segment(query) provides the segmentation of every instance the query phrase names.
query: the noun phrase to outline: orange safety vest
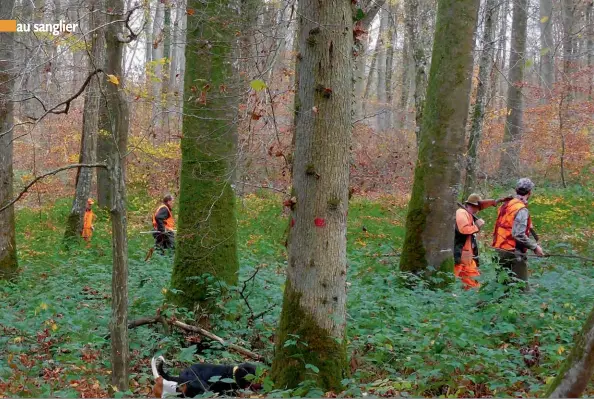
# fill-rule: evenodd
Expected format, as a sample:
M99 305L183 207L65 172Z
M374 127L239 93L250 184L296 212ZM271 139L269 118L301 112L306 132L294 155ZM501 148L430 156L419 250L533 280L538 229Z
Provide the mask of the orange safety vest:
M94 222L95 217L94 213L90 210L86 210L84 215L83 222L82 237L90 237L92 234L93 220Z
M512 251L516 249L516 241L513 237L512 232L513 224L516 216L519 210L526 208L526 204L520 200L515 198L505 203L499 208L497 221L495 226L492 247L505 250ZM526 230L526 234L529 235L532 224L530 216L529 215Z
M163 204L154 212L152 220L154 229L155 230L157 230L157 227L156 216L163 207L167 208L169 216L164 221L164 226L166 230L174 230L175 228L175 223L171 211L167 205Z

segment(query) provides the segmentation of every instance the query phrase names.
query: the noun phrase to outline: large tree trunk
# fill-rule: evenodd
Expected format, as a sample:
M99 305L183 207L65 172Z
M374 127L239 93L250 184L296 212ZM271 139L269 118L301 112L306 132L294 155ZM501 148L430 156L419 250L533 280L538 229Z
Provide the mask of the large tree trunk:
M83 164L95 163L97 146L97 140L99 121L99 110L101 99L103 75L99 74L94 76L86 88L83 118L83 124L79 162ZM94 168L80 168L77 175L75 195L65 231L65 239L80 237L87 200L90 195ZM91 36L91 59L89 63L91 71L104 68L105 60L105 34L103 28L106 20L104 15L105 5L105 0L91 0L89 10L90 30L94 32Z
M127 150L129 121L129 109L123 91L120 86L109 82L107 86L107 106L111 135L114 144L111 155L108 161L109 177L111 182L111 203L110 208L112 231L113 265L112 276L112 312L110 324L111 344L111 377L112 383L121 393L129 389L129 353L127 323L128 315L128 268L127 227L125 173L125 158ZM122 60L124 44L118 38L123 32L120 14L124 14L124 0L107 0L107 8L114 11L108 16L108 29L106 39L106 72L117 77L121 85L123 80L122 71Z
M567 359L562 366L558 375L551 384L547 392L547 397L554 398L579 398L586 388L591 380L594 370L594 310L592 310L584 324L581 332L574 337L574 346Z
M465 128L467 118L473 63L473 35L476 28L479 0L440 0L439 2L426 104L421 127L419 153L416 166L412 195L409 205L406 226L406 234L400 264L400 270L429 275L438 270L451 272L453 268L453 260L451 235L443 232L450 232L454 223L454 217L460 179L460 158L464 150Z
M552 0L540 0L540 26L541 38L540 61L542 85L544 92L546 98L550 98L554 82L554 70L553 57L554 49L553 34L552 13L553 11Z
M495 46L494 39L496 24L498 7L497 0L487 0L485 4L485 10L484 27L482 38L482 50L479 63L479 71L477 87L476 101L473 108L472 119L466 162L466 171L464 188L462 197L466 198L471 193L475 191L476 187L476 175L478 162L477 155L482 136L483 125L489 85L489 78L491 74Z
M588 81L588 100L591 101L593 100L592 94L594 83L594 72L592 68L594 64L593 59L594 61L594 1L592 0L586 6L586 23L588 27L587 32L588 32L586 45L588 54L587 57L587 65L590 71L590 75Z
M518 177L520 173L520 163L519 156L521 143L523 111L523 99L521 85L524 79L526 45L528 0L513 0L513 14L512 27L511 50L509 61L509 73L508 78L509 84L507 98L507 113L503 143L501 152L500 169L500 173L503 179L510 179Z
M195 10L195 14L188 16L189 27L187 31L185 89L188 98L185 102L183 128L183 136L181 141L182 159L179 206L178 242L176 248L171 284L173 288L183 291L172 298L179 304L193 310L196 304L207 305L213 289L219 289L218 280L232 285L237 282L238 263L235 200L231 179L236 157L235 139L240 87L233 67L237 44L236 31L240 30L239 15L223 0L213 0L203 4L200 0L190 0L187 8ZM205 46L206 41L213 45Z
M11 200L13 196L13 108L13 96L15 69L13 58L14 39L15 33L0 33L0 207ZM12 277L16 272L18 266L16 248L14 207L13 205L0 213L0 262L0 279ZM8 20L12 19L14 4L14 0L1 0L0 5L0 20Z
M293 178L294 195L297 202L292 212L287 275L280 324L277 332L276 351L272 369L273 378L278 387L294 387L306 379L315 379L321 388L339 392L346 373L346 231L348 206L349 152L351 129L352 58L351 51L353 45L351 0L323 1L299 0L299 45L301 57L298 63L299 77L298 93L302 109L297 118ZM312 373L306 365L314 365L320 372ZM293 346L288 339L296 336L296 342ZM322 28L328 26L336 27L332 29Z

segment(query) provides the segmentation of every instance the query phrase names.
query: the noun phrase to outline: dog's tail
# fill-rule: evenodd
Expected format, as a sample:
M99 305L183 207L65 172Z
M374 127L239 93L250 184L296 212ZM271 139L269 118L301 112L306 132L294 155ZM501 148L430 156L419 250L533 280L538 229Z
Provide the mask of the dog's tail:
M166 380L175 382L180 383L182 382L180 378L170 375L164 370L164 366L165 360L163 356L156 357L158 358L153 357L151 361L151 365L153 376L155 379L161 376Z

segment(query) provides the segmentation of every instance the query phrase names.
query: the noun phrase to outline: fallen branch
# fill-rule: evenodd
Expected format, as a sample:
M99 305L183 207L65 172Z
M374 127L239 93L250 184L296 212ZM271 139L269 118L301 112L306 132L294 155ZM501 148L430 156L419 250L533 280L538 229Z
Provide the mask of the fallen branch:
M18 196L9 202L0 209L0 213L11 206L15 203L37 182L48 176L53 175L65 170L84 167L91 168L96 167L107 168L107 165L102 163L96 163L94 164L74 164L66 166L53 170L42 175L38 176L29 183L25 187L19 194Z
M171 324L187 331L195 332L217 342L226 347L239 353L249 357L255 360L264 361L263 357L253 352L232 343L229 343L224 340L216 335L200 327L189 325L178 320L174 320Z
M167 329L170 324L183 330L197 333L214 341L218 342L225 347L255 360L266 362L266 361L262 356L240 346L226 341L220 337L200 327L187 324L175 319L167 320L160 314L160 309L158 308L156 316L150 317L146 317L133 320L128 323L128 330L145 325L160 323L162 323ZM105 341L110 339L110 334L108 334L104 337Z

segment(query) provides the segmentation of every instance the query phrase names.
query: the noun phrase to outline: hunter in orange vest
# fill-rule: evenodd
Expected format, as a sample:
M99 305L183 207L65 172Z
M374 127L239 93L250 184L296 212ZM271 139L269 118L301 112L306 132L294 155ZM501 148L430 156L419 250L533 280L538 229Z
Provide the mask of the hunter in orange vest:
M90 242L94 229L94 221L96 217L91 208L94 202L90 197L87 202L85 213L83 219L83 227L81 233L82 238L89 244L86 246L90 246Z
M170 195L166 195L163 199L163 204L159 206L153 215L153 219L152 219L154 231L153 236L155 239L155 247L163 254L164 250L169 248L174 249L174 244L175 222L172 213L173 197Z
M491 200L482 200L479 194L471 194L465 202L463 208L456 210L456 220L454 246L454 261L455 259L454 273L456 277L460 278L466 290L473 288L479 288L480 284L476 279L480 274L478 267L479 263L479 255L476 235L480 230L484 224L484 220L476 218L476 214L481 210L491 206L495 206L505 199Z
M496 251L500 268L506 271L508 276L524 281L524 291L528 291L528 270L526 253L528 249L533 250L537 256L544 256L544 252L535 240L530 237L533 227L527 204L535 184L529 178L521 178L516 185L516 195L510 200L505 202L499 209L493 236L493 246Z

